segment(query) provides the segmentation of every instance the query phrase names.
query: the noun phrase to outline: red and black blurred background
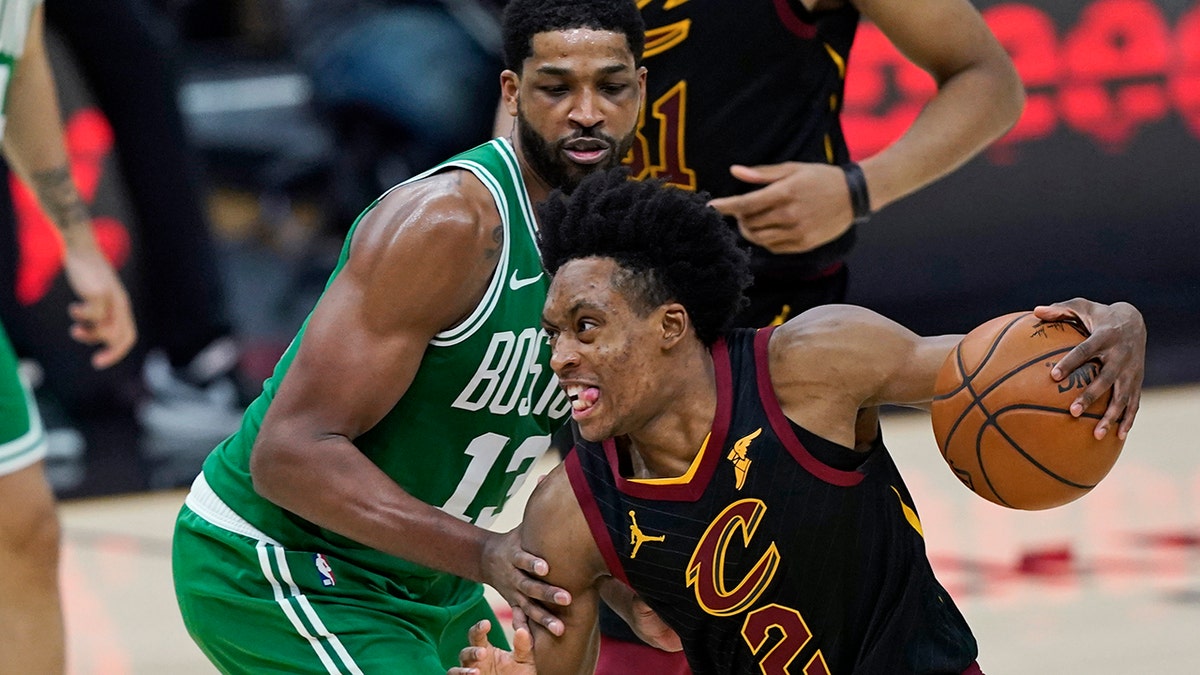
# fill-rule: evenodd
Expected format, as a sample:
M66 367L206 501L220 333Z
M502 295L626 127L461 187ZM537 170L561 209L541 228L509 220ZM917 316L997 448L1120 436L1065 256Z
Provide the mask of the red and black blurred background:
M942 181L884 210L863 228L851 262L850 301L873 308L923 333L964 332L988 317L1078 295L1104 301L1130 300L1144 312L1149 329L1147 382L1150 386L1200 381L1200 3L1193 0L1111 0L1011 2L978 1L976 6L1013 57L1027 89L1027 107L1017 126L985 153ZM265 73L294 82L295 73L271 46L270 12L248 14L233 1L182 14L181 51L195 59L183 82L185 108L213 195L248 194L260 208L270 196L303 203L305 189L322 183L322 154L334 151L318 120L304 114L303 87L291 103L223 117L210 107L188 105L188 89ZM61 259L54 232L25 190L11 183L17 218L15 280L8 302L23 317L19 326L6 326L23 340L53 344L43 366L58 395L88 426L88 478L66 495L118 492L180 482L197 468L206 448L198 448L162 478L141 458L129 408L138 393L138 356L112 373L96 375L86 366L86 354L67 339ZM138 295L139 227L127 205L116 163L112 129L92 102L68 52L51 37L75 176L94 211L100 243ZM267 356L251 366L254 377L266 376L272 353L287 343L320 284L297 285L294 249L275 255L261 240L225 240L225 282L250 353ZM854 155L872 154L903 131L934 91L929 77L904 60L874 26L863 25L849 63L844 126ZM262 288L276 295L274 308L292 304L302 309L263 320ZM278 178L290 155L298 163L291 182ZM291 140L283 150L254 140ZM221 218L220 196L214 196L214 221Z

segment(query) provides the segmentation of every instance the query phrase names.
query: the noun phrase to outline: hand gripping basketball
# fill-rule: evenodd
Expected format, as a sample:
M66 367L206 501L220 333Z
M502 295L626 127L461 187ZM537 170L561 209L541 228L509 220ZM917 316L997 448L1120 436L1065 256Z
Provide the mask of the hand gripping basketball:
M986 499L1009 508L1030 510L1049 509L1072 501L1087 493L1110 471L1125 442L1114 433L1096 441L1092 431L1108 406L1109 393L1095 402L1076 419L1069 409L1079 391L1087 386L1099 371L1099 364L1089 361L1058 383L1049 374L1055 363L1088 336L1086 330L1074 322L1044 322L1027 311L995 318L972 330L949 355L938 375L932 407L932 420L936 441L951 470L969 488Z

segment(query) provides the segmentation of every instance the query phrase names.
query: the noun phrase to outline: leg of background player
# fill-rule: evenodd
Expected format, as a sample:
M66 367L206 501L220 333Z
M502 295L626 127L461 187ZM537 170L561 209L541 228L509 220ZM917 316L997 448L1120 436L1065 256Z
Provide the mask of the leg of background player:
M53 675L64 671L64 633L58 586L58 562L60 531L53 496L43 474L43 462L38 463L0 478L0 673Z

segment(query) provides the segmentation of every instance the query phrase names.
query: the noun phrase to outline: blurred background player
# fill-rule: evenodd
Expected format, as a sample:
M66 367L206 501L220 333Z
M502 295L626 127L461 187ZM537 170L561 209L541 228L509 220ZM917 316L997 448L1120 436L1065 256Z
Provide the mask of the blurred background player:
M237 428L246 399L238 371L240 352L225 294L225 281L208 215L198 159L183 122L178 99L178 47L169 22L144 0L83 1L45 6L47 51L55 69L72 168L84 200L95 217L98 241L128 282L139 321L141 345L119 368L99 376L88 373L86 362L56 339L59 317L54 309L66 291L46 281L53 261L44 252L51 227L15 179L11 180L13 205L19 215L0 226L0 241L13 254L0 258L0 274L17 277L17 284L0 295L0 310L18 354L45 374L35 392L49 428L48 474L58 495L74 496L185 485L212 446ZM9 203L9 191L4 189L0 202Z
M461 150L488 140L492 128L495 78L503 63L499 18L503 3L496 0L281 0L287 45L299 68L311 81L314 107L333 132L337 146L331 178L331 217L337 222L351 222L363 204L391 186Z
M43 45L43 7L37 0L7 4L0 20L0 64L7 86L2 123L5 159L36 193L40 205L61 233L66 280L79 301L68 307L71 338L94 348L89 361L94 368L105 369L120 361L135 343L136 332L126 291L95 241L88 212L70 174L53 79ZM42 426L28 386L19 379L15 355L6 336L0 336L0 387L3 410L3 437L0 451L0 565L0 673L62 673L65 669L63 625L58 592L58 560L59 532L53 496L43 474L42 462L46 449Z
M133 261L137 269L139 314L146 353L144 374L149 395L140 404L137 417L144 433L142 447L160 455L212 445L237 429L245 401L238 370L239 348L226 299L221 267L201 185L201 169L179 108L179 74L177 35L165 16L146 0L78 0L74 2L52 2L46 7L48 25L63 38L99 107L112 127L120 170L136 225L140 252Z

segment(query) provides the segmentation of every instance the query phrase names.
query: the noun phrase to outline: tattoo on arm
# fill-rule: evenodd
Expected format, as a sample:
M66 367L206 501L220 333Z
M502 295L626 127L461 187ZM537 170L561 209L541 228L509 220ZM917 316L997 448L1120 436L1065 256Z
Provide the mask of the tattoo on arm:
M87 223L89 216L88 210L77 190L67 167L64 166L34 173L31 178L39 201L46 213L60 229L64 230L75 223Z
M497 256L502 249L504 234L503 223L495 227L492 232L492 240L496 247L491 247L489 246L485 252L485 257L489 259Z

